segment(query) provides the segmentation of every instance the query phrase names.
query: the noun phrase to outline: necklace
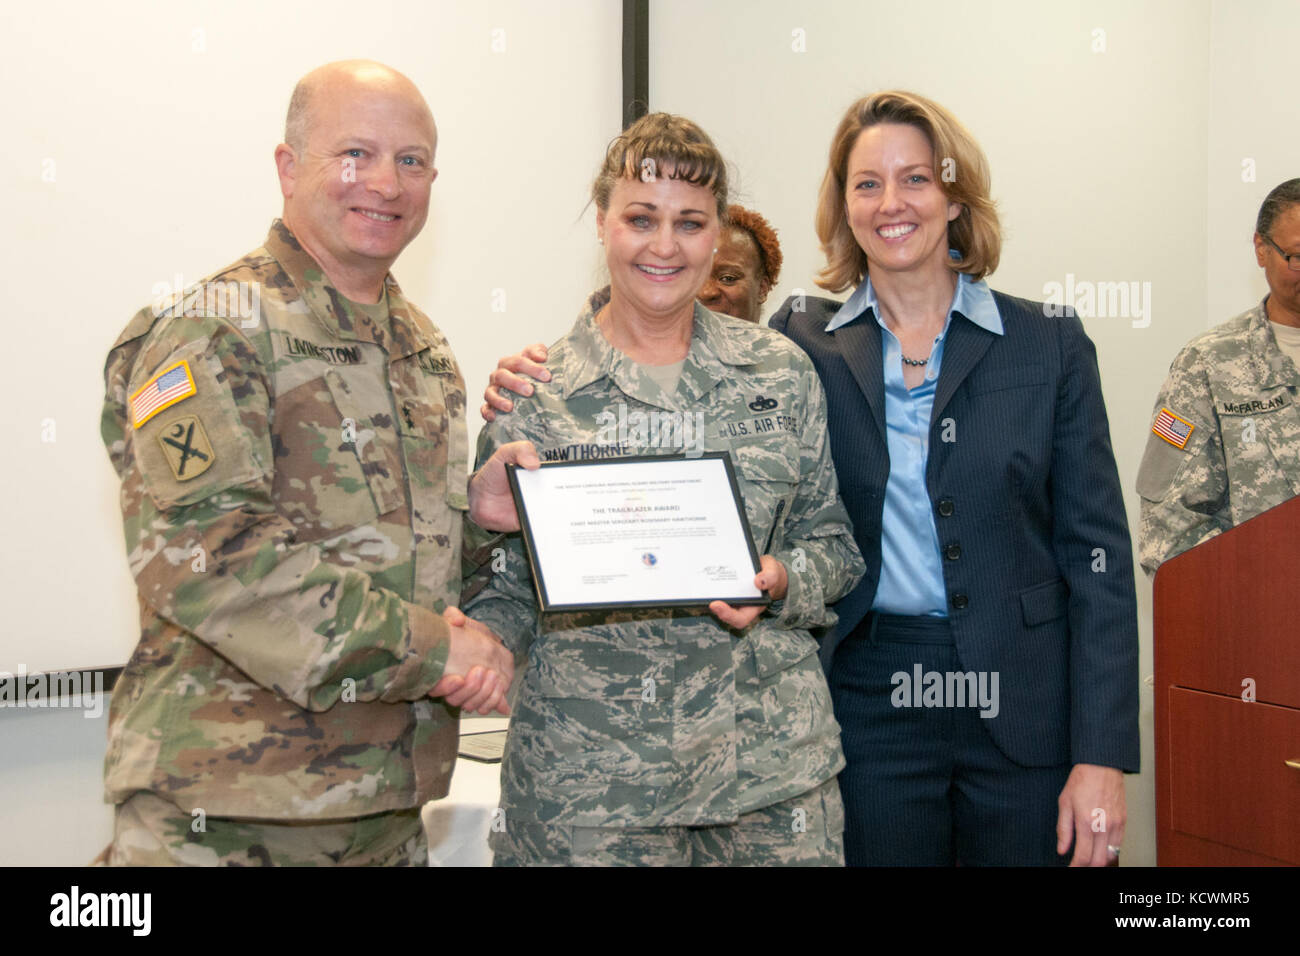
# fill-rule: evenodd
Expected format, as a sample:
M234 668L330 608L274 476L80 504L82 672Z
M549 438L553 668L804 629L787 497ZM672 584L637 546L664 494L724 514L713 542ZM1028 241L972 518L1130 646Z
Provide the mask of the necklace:
M914 359L910 358L905 355L901 355L902 360L905 364L917 367L925 366L929 360L929 356L923 359Z

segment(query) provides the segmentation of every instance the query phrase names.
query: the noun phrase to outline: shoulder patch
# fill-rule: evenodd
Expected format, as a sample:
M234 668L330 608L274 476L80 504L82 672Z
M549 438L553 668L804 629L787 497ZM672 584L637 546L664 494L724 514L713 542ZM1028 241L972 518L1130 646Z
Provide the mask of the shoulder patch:
M1181 450L1185 448L1196 426L1190 422L1174 413L1166 407L1162 407L1156 417L1152 427L1152 432L1170 444Z
M138 429L155 415L197 393L193 377L187 360L181 360L163 368L131 396L129 401L133 428Z
M165 457L177 481L182 482L195 478L207 470L215 462L215 455L202 424L197 416L184 416L166 424L157 435Z

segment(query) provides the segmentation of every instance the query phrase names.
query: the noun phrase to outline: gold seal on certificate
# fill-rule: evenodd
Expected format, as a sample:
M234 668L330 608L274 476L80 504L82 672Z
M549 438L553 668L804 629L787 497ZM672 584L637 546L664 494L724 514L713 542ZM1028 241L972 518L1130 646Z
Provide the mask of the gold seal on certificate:
M730 458L726 453L716 452L690 457L679 455L546 463L534 470L507 467L541 611L559 611L705 605L717 599L732 605L766 605L770 599L752 583L760 568Z

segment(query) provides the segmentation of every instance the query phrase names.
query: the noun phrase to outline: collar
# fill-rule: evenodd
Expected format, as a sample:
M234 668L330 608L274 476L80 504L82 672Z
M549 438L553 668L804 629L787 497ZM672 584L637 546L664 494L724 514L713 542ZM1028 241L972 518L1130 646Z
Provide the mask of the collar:
M958 273L958 282L949 312L949 320L953 314L960 315L987 331L999 335L1004 335L1002 320L991 290L984 280L975 280L968 274ZM868 311L880 322L878 300L868 274L832 318L825 328L825 332L831 332L857 319ZM949 256L958 259L961 255L955 250L949 249Z
M330 336L337 340L368 342L384 347L392 359L415 354L434 345L421 326L414 308L405 298L391 272L384 277L389 310L388 329L374 322L334 287L319 265L301 245L283 221L277 218L272 224L264 247L282 268L317 322Z
M594 320L599 309L593 309L594 295L580 314L566 340L573 353L561 394L566 401L581 389L607 377L626 394L650 404L668 407L678 404L671 396L665 396L657 384L642 372L638 364L610 345ZM753 325L715 315L697 301L694 305L691 345L683 365L678 391L685 390L692 402L699 399L720 381L732 377L731 368L753 364Z
M1266 296L1249 314L1248 336L1250 345L1249 354L1253 356L1258 368L1257 377L1264 388L1295 384L1299 377L1295 363L1280 348L1273 333L1272 324L1268 318Z

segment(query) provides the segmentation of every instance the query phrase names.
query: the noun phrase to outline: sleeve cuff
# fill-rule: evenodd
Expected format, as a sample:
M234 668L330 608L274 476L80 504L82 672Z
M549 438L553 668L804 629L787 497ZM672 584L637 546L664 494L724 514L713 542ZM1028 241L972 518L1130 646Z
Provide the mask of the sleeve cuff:
M393 680L380 699L389 702L418 699L427 695L443 675L449 651L449 626L442 616L424 607L408 603L405 641L406 651Z
M807 572L792 572L788 553L777 556L787 571L787 593L783 600L773 602L768 611L773 618L773 622L778 628L793 629L821 626L834 621L834 615L825 605L820 587L810 581Z
M497 546L506 536L506 532L497 532L484 529L466 517L463 522L463 535L462 560L475 568L490 562L492 549Z
M520 608L511 601L498 599L488 599L474 605L471 610L466 611L467 615L487 627L495 633L518 661L524 657L531 641L534 618L520 614Z

